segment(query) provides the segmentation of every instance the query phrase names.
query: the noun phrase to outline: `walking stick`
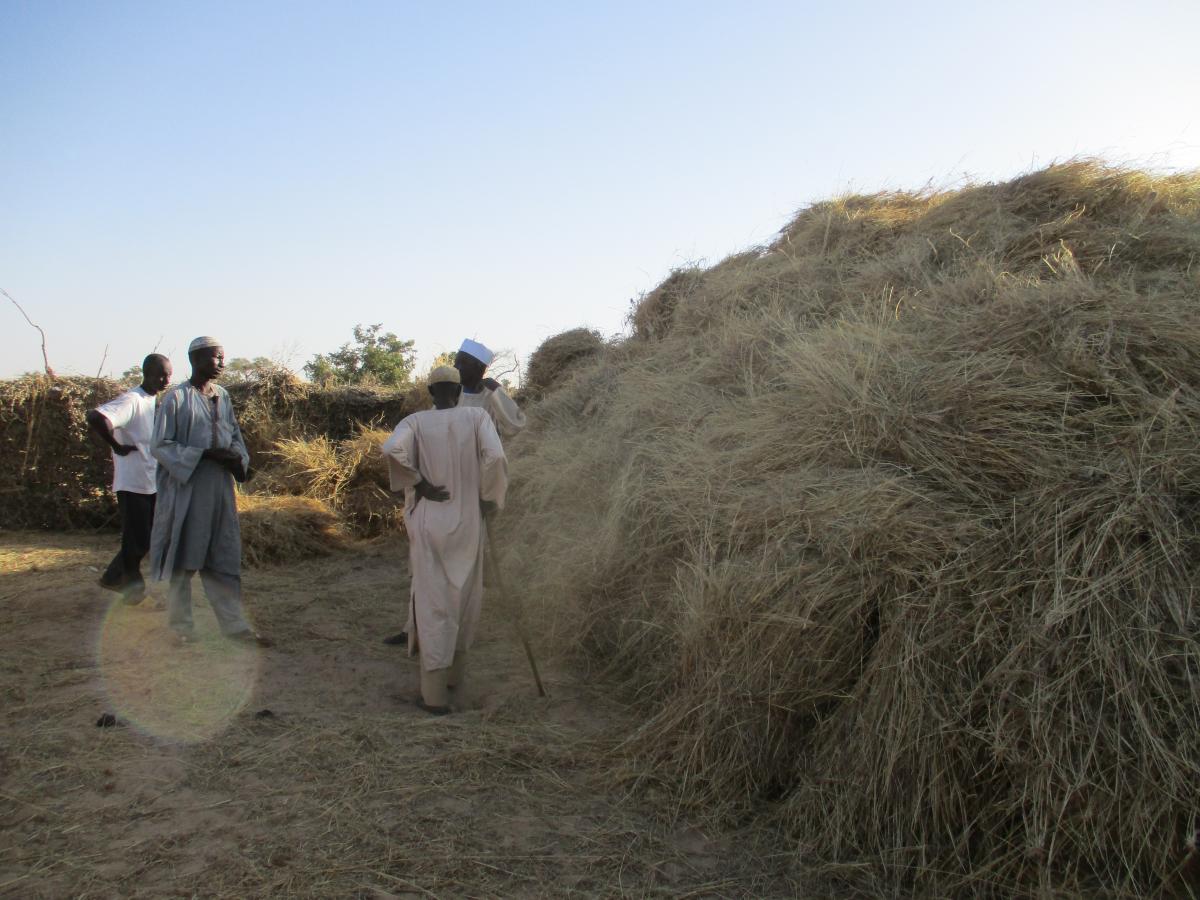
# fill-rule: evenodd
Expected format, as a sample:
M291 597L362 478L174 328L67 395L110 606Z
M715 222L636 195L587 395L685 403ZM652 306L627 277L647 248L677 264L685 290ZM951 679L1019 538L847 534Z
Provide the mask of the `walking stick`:
M505 597L506 605L515 612L515 622L519 638L522 644L533 674L537 687L539 697L546 697L546 692L543 686L532 650L523 625L523 612L518 600L506 590L501 571L497 561L498 555L494 546L494 541L491 528L486 526L487 530L488 547L497 586L501 594Z

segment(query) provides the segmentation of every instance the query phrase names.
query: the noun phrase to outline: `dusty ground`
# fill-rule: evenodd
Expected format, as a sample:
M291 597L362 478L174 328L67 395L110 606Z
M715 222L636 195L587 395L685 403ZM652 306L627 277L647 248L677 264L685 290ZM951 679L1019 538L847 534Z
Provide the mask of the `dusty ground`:
M545 673L550 699L538 699L518 644L493 603L471 663L471 681L455 715L433 719L415 708L416 664L379 641L400 623L405 577L402 544L383 542L289 567L246 571L247 610L256 626L277 639L274 649L242 648L220 639L197 582L198 645L174 649L167 638L161 586L142 607L126 608L94 583L116 546L115 535L0 533L0 687L0 895L26 897L318 895L344 897L437 896L795 896L804 890L764 834L719 832L671 814L657 797L621 789L612 771L612 746L629 714L602 693L557 670ZM95 722L106 711L119 718L117 727L99 728Z

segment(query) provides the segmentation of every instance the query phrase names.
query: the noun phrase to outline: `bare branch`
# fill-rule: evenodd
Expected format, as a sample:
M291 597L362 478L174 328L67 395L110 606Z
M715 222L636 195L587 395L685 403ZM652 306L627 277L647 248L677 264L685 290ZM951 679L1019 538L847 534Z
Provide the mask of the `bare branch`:
M0 287L0 293L9 299L20 312L27 322L39 332L41 336L41 348L43 355L44 365L46 374L52 379L56 377L55 373L48 361L48 357L46 347L46 339L44 330L30 319L26 312L16 300L6 291Z
M100 378L103 368L104 364L106 361L109 348L109 344L106 344L100 365L97 372L96 378Z

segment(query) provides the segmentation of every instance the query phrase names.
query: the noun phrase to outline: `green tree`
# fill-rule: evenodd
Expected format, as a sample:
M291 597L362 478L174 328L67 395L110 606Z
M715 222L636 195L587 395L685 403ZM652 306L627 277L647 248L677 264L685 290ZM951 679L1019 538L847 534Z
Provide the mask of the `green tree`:
M269 358L260 356L253 359L241 357L235 358L226 363L223 380L229 383L234 383L251 380L263 374L268 373L280 368L278 364Z
M414 366L414 340L402 341L393 332L381 333L382 323L370 326L356 325L353 330L354 341L346 343L338 350L328 354L316 355L304 368L309 380L322 384L375 384L387 387L398 387L408 383Z

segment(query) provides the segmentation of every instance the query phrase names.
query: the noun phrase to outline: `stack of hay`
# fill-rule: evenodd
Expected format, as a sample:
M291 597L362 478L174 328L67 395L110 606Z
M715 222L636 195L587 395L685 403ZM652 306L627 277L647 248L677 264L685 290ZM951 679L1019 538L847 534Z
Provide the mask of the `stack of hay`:
M399 496L390 492L387 468L379 448L390 433L377 429L361 426L355 436L344 441L333 441L326 437L285 439L277 442L272 455L274 460L256 489L305 497L325 504L343 518L355 534L370 537L403 528L402 503Z
M998 184L941 193L848 197L804 209L773 244L706 269L676 273L634 313L634 338L606 352L531 411L531 427L516 441L507 525L520 538L521 593L538 601L556 639L621 679L646 710L646 724L628 740L640 776L674 788L680 801L731 815L766 809L777 816L807 865L821 862L868 887L924 893L1148 892L1177 887L1195 825L1200 750L1200 175L1158 177L1077 162Z

